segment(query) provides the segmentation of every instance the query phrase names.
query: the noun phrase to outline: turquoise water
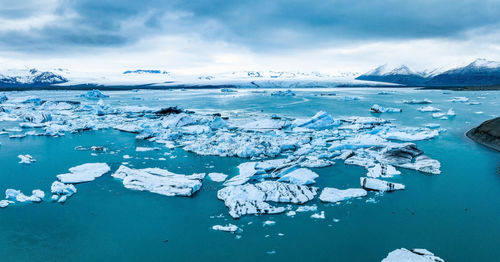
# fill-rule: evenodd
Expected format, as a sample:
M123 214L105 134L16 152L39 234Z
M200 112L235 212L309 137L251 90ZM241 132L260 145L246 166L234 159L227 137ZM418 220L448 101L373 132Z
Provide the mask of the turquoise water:
M177 106L199 112L222 112L226 114L241 112L259 112L295 117L309 117L321 109L334 116L372 116L368 109L375 103L388 107L401 107L404 113L382 114L383 118L394 119L395 124L403 126L423 126L428 123L437 123L448 130L435 139L415 142L427 155L442 162L442 175L429 176L415 171L400 169L403 174L391 180L407 185L405 190L376 196L377 203L367 203L365 199L357 199L338 205L321 203L317 198L310 203L317 204L319 211L325 211L326 220L310 219L311 212L299 213L294 217L282 215L247 216L237 220L230 218L222 201L216 199L216 193L222 186L205 178L202 189L191 198L169 197L126 189L108 174L88 183L77 185L78 192L63 205L48 201L38 204L16 204L0 210L0 261L214 261L226 261L236 259L240 261L304 261L379 261L395 248L425 248L448 261L496 261L500 254L497 244L500 233L500 178L498 174L500 154L471 141L463 135L466 131L494 115L500 115L500 92L450 92L403 89L388 95L378 95L375 89L296 90L296 97L274 97L242 91L235 94L225 94L215 90L107 92L111 97L106 101L114 105ZM247 159L198 156L179 149L148 152L135 152L135 146L156 146L152 142L136 140L134 135L113 130L103 130L69 134L60 138L44 137L29 137L14 140L0 134L0 193L10 187L27 193L38 187L48 193L57 174L65 173L70 167L89 162L107 162L113 171L125 160L136 168L158 167L182 174L198 172L221 172L231 175L237 174L236 166ZM320 176L316 181L318 187L359 187L359 178L367 173L363 168L338 162L331 167L314 169ZM451 120L432 119L431 114L417 111L418 105L401 104L400 100L431 98L435 107L446 109L453 107L458 116ZM78 91L35 91L8 93L8 97L35 95L51 100L74 99ZM239 240L233 234L210 230L212 225L230 223L244 228ZM90 151L76 151L75 146L104 145L116 154L104 153L93 156ZM30 165L18 165L18 154L30 154L38 161ZM475 105L448 102L454 96L463 96L483 104ZM263 227L262 223L267 220L276 221L276 225ZM346 96L359 96L361 100L345 101ZM0 127L11 127L17 123L0 122ZM337 96L317 96L324 92L335 92ZM123 160L123 154L132 155L132 159ZM168 161L158 161L158 157L166 157Z

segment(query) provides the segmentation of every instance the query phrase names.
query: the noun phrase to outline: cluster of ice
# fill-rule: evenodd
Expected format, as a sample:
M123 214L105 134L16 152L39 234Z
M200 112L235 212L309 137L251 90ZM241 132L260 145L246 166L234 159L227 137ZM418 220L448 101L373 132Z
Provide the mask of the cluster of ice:
M202 187L202 181L205 176L203 173L199 174L187 175L175 174L163 169L157 168L134 169L121 165L112 176L121 180L125 188L142 191L146 191L167 196L191 196Z
M22 203L27 202L33 202L37 203L42 202L44 197L45 197L45 193L42 191L38 189L32 191L32 195L28 196L24 194L19 190L9 189L5 190L6 200L2 200L1 207L5 207L14 202L15 201Z
M297 185L275 181L265 181L254 184L247 184L232 186L228 186L218 191L217 195L219 199L223 200L225 204L229 209L229 214L234 218L238 218L244 215L255 214L273 214L286 212L287 208L280 206L273 206L267 202L302 204L313 199L317 193L318 188L301 185Z
M452 102L467 102L470 100L466 97L454 97L449 101Z
M70 173L63 174L57 175L58 180L65 184L69 184L89 182L95 180L95 178L99 177L110 171L110 167L105 163L89 163L76 166L69 169Z
M31 155L27 154L25 155L18 155L19 160L20 159L19 163L22 164L32 164L30 163L36 162L36 158L35 160Z
M444 262L443 259L436 256L431 252L425 249L413 249L409 250L404 248L400 248L393 251L389 253L387 257L382 260L382 262Z
M248 160L238 166L239 174L231 177L218 173L208 174L211 180L223 183L224 188L218 191L218 198L224 201L231 215L236 218L248 214L258 214L291 212L291 206L286 207L272 203L302 204L315 198L318 188L309 186L314 183L319 174L310 169L330 166L340 161L348 165L357 165L366 169L366 177L362 177L362 186L366 189L383 191L401 189L401 185L387 182L376 178L387 178L399 174L398 168L405 168L432 174L440 174L440 162L428 157L411 142L433 138L439 135L440 130L432 128L397 127L390 120L374 117L335 117L321 110L311 117L300 118L254 113L236 112L225 118L220 114L204 114L185 111L175 107L161 108L150 108L142 106L111 106L100 92L91 91L77 101L44 101L38 98L19 99L19 103L10 99L2 103L1 121L19 121L19 128L5 131L10 135L34 135L57 136L91 130L112 129L135 134L137 139L164 145L169 148L177 147L201 155L248 158ZM181 175L157 168L135 169L122 165L112 176L121 180L126 188L171 196L190 196L200 189L205 174ZM91 181L111 170L106 163L93 163L71 168L70 173L59 175L57 180L52 186L53 199L62 202L77 191L72 184ZM353 192L336 192L324 189L323 199L353 196ZM137 147L136 151L160 150L160 147ZM292 95L290 90L273 95Z
M437 118L442 120L446 120L455 116L457 115L451 107L447 112L448 113L443 113L439 112L437 113L433 113L432 116L433 118Z
M406 100L402 102L404 103L409 104L430 104L433 102L429 99L425 98L426 99L418 100L414 99L410 100Z
M81 97L88 99L93 99L98 100L104 98L108 98L109 96L104 94L100 91L96 89L89 91L86 93L81 95Z
M228 223L230 224L224 225L226 226L220 225L216 225L212 226L212 228L213 230L229 232L236 232L239 228L235 225Z
M293 96L297 95L291 90L289 89L285 91L278 90L280 91L275 91L271 93L271 96Z
M375 113L396 113L402 112L402 109L398 108L384 107L377 105L379 104L375 104L370 108L370 112Z
M77 192L77 190L74 185L70 184L66 184L55 180L51 186L52 200L55 201L59 201L57 202L62 203L66 202L67 198L71 196Z

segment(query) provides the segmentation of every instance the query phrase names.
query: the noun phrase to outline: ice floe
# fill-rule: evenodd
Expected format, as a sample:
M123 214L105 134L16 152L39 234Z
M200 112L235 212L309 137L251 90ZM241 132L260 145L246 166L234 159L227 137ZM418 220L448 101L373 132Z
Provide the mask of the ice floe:
M96 89L89 91L86 93L81 95L81 97L89 99L94 99L96 100L104 98L108 98L109 96L104 94L100 91Z
M422 106L424 107L420 107L417 109L421 112L437 112L441 111L441 109L431 106Z
M76 166L69 169L70 173L63 174L57 175L58 180L64 183L72 183L70 184L89 182L95 180L95 178L99 177L110 171L110 167L105 163L89 163Z
M19 160L20 159L19 163L22 164L30 164L34 162L36 162L36 158L35 160L31 155L25 154L27 155L18 155Z
M207 175L210 179L211 180L215 182L224 182L226 179L228 175L221 173L210 173Z
M426 99L418 100L417 99L407 100L403 101L403 103L410 104L430 104L433 102L429 99L425 98Z
M328 188L324 188L319 197L320 200L324 202L333 202L331 203L347 200L351 198L362 197L367 195L367 191L363 189L359 188L351 188L343 190L335 188L331 188L327 187Z
M24 194L19 190L9 189L8 188L5 192L6 198L8 200L15 201L23 203L26 202L35 202L37 203L43 201L44 196L45 198L45 193L42 191L38 189L32 191L32 195L28 196Z
M66 202L67 198L71 196L77 192L77 190L74 185L70 184L66 184L58 181L54 181L51 186L52 199L53 201L57 201L61 203Z
M112 176L121 180L125 188L140 191L146 191L167 196L191 196L201 188L203 179L205 175L204 173L188 175L175 174L164 169L156 168L134 169L121 165Z

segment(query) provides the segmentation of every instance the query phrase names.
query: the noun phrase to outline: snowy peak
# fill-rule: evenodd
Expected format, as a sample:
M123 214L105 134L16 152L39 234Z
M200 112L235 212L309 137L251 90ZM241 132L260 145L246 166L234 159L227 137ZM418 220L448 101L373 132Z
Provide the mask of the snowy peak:
M62 74L62 69L58 69L51 71L41 71L37 69L31 68L33 69L10 70L0 73L0 87L19 86L45 86L57 84L64 83L68 81Z
M376 81L381 82L394 83L406 85L418 85L422 84L425 79L421 73L417 73L412 70L406 65L401 65L395 68L391 68L386 65L382 65L356 78L356 79L361 80Z
M477 59L467 66L465 67L468 68L500 68L500 63L495 61L490 61L483 58L479 58Z
M169 72L161 70L153 69L139 69L135 70L128 70L122 73L126 75L127 74L170 74Z
M420 74L413 71L407 66L403 64L397 67L393 68L390 67L386 64L378 67L362 75L378 76L399 75L418 75Z

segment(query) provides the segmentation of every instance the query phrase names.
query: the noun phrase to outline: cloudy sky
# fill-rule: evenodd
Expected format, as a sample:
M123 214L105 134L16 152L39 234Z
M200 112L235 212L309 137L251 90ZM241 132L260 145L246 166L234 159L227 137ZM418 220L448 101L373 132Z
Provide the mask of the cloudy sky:
M405 63L416 69L463 64L479 57L500 61L500 1L496 0L319 0L315 1L277 0L215 0L211 1L165 0L0 0L0 68L18 68L31 67L48 68L59 67L83 71L117 71L140 68L156 68L180 72L216 72L236 70L293 70L331 72L356 71L362 72L383 63L396 64Z

